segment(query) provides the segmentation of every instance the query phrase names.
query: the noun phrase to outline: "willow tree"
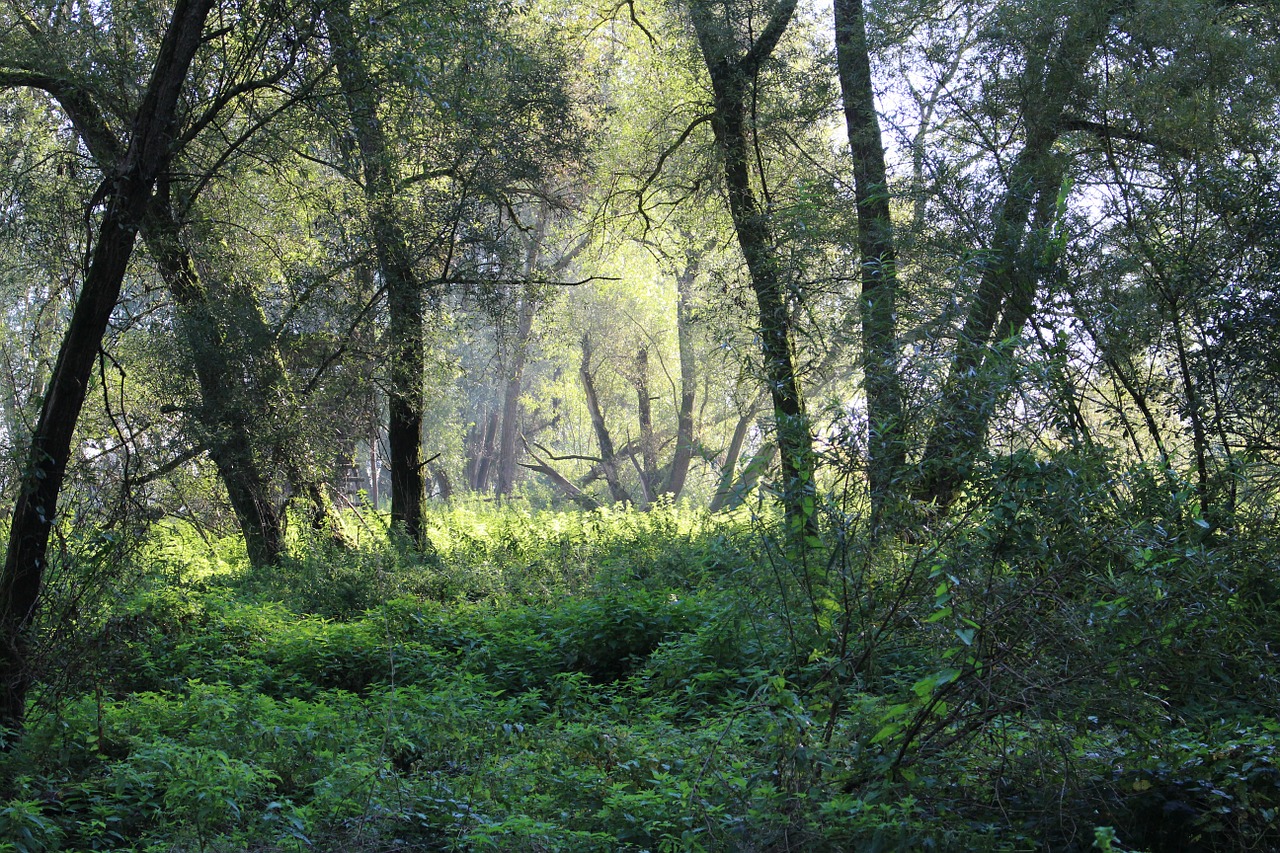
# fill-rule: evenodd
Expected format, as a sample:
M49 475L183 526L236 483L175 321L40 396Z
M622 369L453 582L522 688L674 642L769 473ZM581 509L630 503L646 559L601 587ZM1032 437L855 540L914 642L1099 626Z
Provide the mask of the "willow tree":
M1010 392L1010 359L1044 285L1058 264L1062 243L1053 231L1065 204L1068 159L1058 144L1070 128L1071 109L1090 94L1090 65L1112 23L1118 7L1107 0L1082 0L1071 4L1064 14L1045 15L1029 12L1002 31L1020 67L1014 86L1013 113L1020 145L1009 162L1000 164L1005 188L991 210L983 246L972 254L977 262L977 285L968 299L923 452L920 478L914 489L916 499L945 508L953 502L986 444L988 429L998 407Z
M282 496L295 484L307 493L330 530L333 515L324 488L309 461L313 455L291 426L298 408L275 333L263 311L256 281L229 270L226 234L209 223L231 219L227 209L215 216L202 198L245 178L244 159L277 157L258 145L263 128L286 112L309 85L304 60L309 31L281 24L286 10L276 7L216 39L217 58L195 64L191 77L211 96L195 111L173 146L174 174L160 174L140 222L140 235L172 298L175 309L174 327L190 373L196 377L199 399L185 408L192 426L187 443L207 453L217 469L242 532L250 562L261 567L279 562L284 549ZM128 58L114 55L96 56L105 29L145 31L150 22L141 8L127 16L119 9L108 20L82 19L62 28L28 22L31 49L14 56L16 65L0 83L34 86L53 98L71 123L95 167L109 175L127 148L128 100L105 88L92 69L98 64L115 66L124 81ZM88 68L79 55L90 52Z
M391 511L393 524L400 525L410 541L425 544L422 513L425 494L421 440L424 403L425 340L423 332L425 287L417 268L413 250L403 226L398 201L400 182L399 167L379 113L379 93L361 41L356 38L350 0L333 0L323 9L336 68L358 148L371 237L389 303L390 322L387 333L390 342L388 386L389 416L388 438L391 475Z
M425 546L422 514L425 486L422 433L425 404L425 323L430 311L439 311L455 284L486 275L489 252L475 208L486 205L513 208L518 198L537 195L548 174L571 164L580 151L581 131L567 85L565 61L547 39L535 42L516 11L481 4L455 8L394 7L376 16L346 0L330 0L322 8L344 111L342 136L351 138L364 202L367 232L388 306L387 351L392 520L414 541ZM382 39L355 27L355 19L377 22Z

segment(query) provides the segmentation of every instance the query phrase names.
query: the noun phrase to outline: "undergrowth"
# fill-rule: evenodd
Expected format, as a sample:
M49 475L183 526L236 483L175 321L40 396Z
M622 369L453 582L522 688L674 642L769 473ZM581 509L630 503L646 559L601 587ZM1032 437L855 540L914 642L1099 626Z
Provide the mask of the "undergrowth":
M426 559L387 546L371 516L351 549L304 545L272 572L246 570L235 546L162 526L129 559L133 579L76 624L74 661L46 674L25 734L0 755L0 850L502 850L1268 850L1280 845L1280 722L1276 718L1276 561L1263 532L1213 541L1194 524L1128 524L1134 498L1072 469L1017 459L990 475L955 520L910 543L867 542L856 519L826 508L822 538L802 553L778 547L768 519L707 514L677 507L556 514L463 505L437 513L430 529L435 552Z

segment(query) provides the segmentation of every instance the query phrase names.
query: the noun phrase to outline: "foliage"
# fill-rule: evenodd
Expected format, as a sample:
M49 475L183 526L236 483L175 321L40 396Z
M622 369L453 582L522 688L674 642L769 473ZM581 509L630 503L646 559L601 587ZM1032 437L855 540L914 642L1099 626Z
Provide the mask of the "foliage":
M57 696L44 694L25 735L0 756L0 819L13 850L411 848L469 850L1087 849L1096 837L1116 849L1262 849L1273 845L1280 798L1279 731L1264 709L1274 707L1278 673L1264 643L1276 630L1274 589L1258 573L1268 548L1262 535L1217 542L1191 520L1182 530L1121 522L1149 492L1122 488L1106 461L1064 457L997 463L972 491L965 517L913 545L868 550L856 526L840 531L828 514L819 573L789 567L760 520L680 509L559 515L459 506L432 519L440 561L417 564L380 546L339 553L318 550L284 566L274 586L240 561L170 527L137 555L143 582L92 627L98 665L75 672ZM828 596L861 572L859 603ZM321 595L330 578L364 578L356 589ZM884 628L877 636L846 621L846 613ZM828 559L856 546L864 558ZM1219 607L1197 606L1217 589Z

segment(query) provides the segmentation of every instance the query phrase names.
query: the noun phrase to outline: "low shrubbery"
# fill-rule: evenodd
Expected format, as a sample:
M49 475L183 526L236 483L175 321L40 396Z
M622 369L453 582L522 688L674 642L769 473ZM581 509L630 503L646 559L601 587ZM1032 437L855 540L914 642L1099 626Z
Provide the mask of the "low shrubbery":
M918 542L867 545L850 519L824 517L827 536L803 555L774 547L762 520L717 518L664 505L653 511L538 515L463 507L440 514L431 530L437 554L415 560L369 536L352 550L306 549L272 575L244 571L231 551L165 530L136 559L137 583L77 627L78 656L34 705L28 732L0 757L0 850L788 850L1265 849L1280 845L1280 724L1273 718L1280 622L1264 534L1203 536L1193 516L1182 526L1125 523L1135 497L1081 468L1015 459L986 478L968 510Z

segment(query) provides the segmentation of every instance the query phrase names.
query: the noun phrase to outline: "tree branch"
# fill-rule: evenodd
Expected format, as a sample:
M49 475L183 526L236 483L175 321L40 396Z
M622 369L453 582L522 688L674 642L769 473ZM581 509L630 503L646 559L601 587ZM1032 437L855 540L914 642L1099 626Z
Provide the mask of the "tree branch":
M776 48L792 17L797 6L797 0L783 0L774 12L764 30L747 53L738 63L741 73L747 76L754 76L762 63L770 57Z
M1143 144L1164 152L1173 154L1184 159L1193 159L1194 152L1182 145L1155 138L1139 130L1119 127L1105 123L1077 117L1068 116L1062 120L1061 127L1064 132L1087 132L1106 142L1121 140Z

